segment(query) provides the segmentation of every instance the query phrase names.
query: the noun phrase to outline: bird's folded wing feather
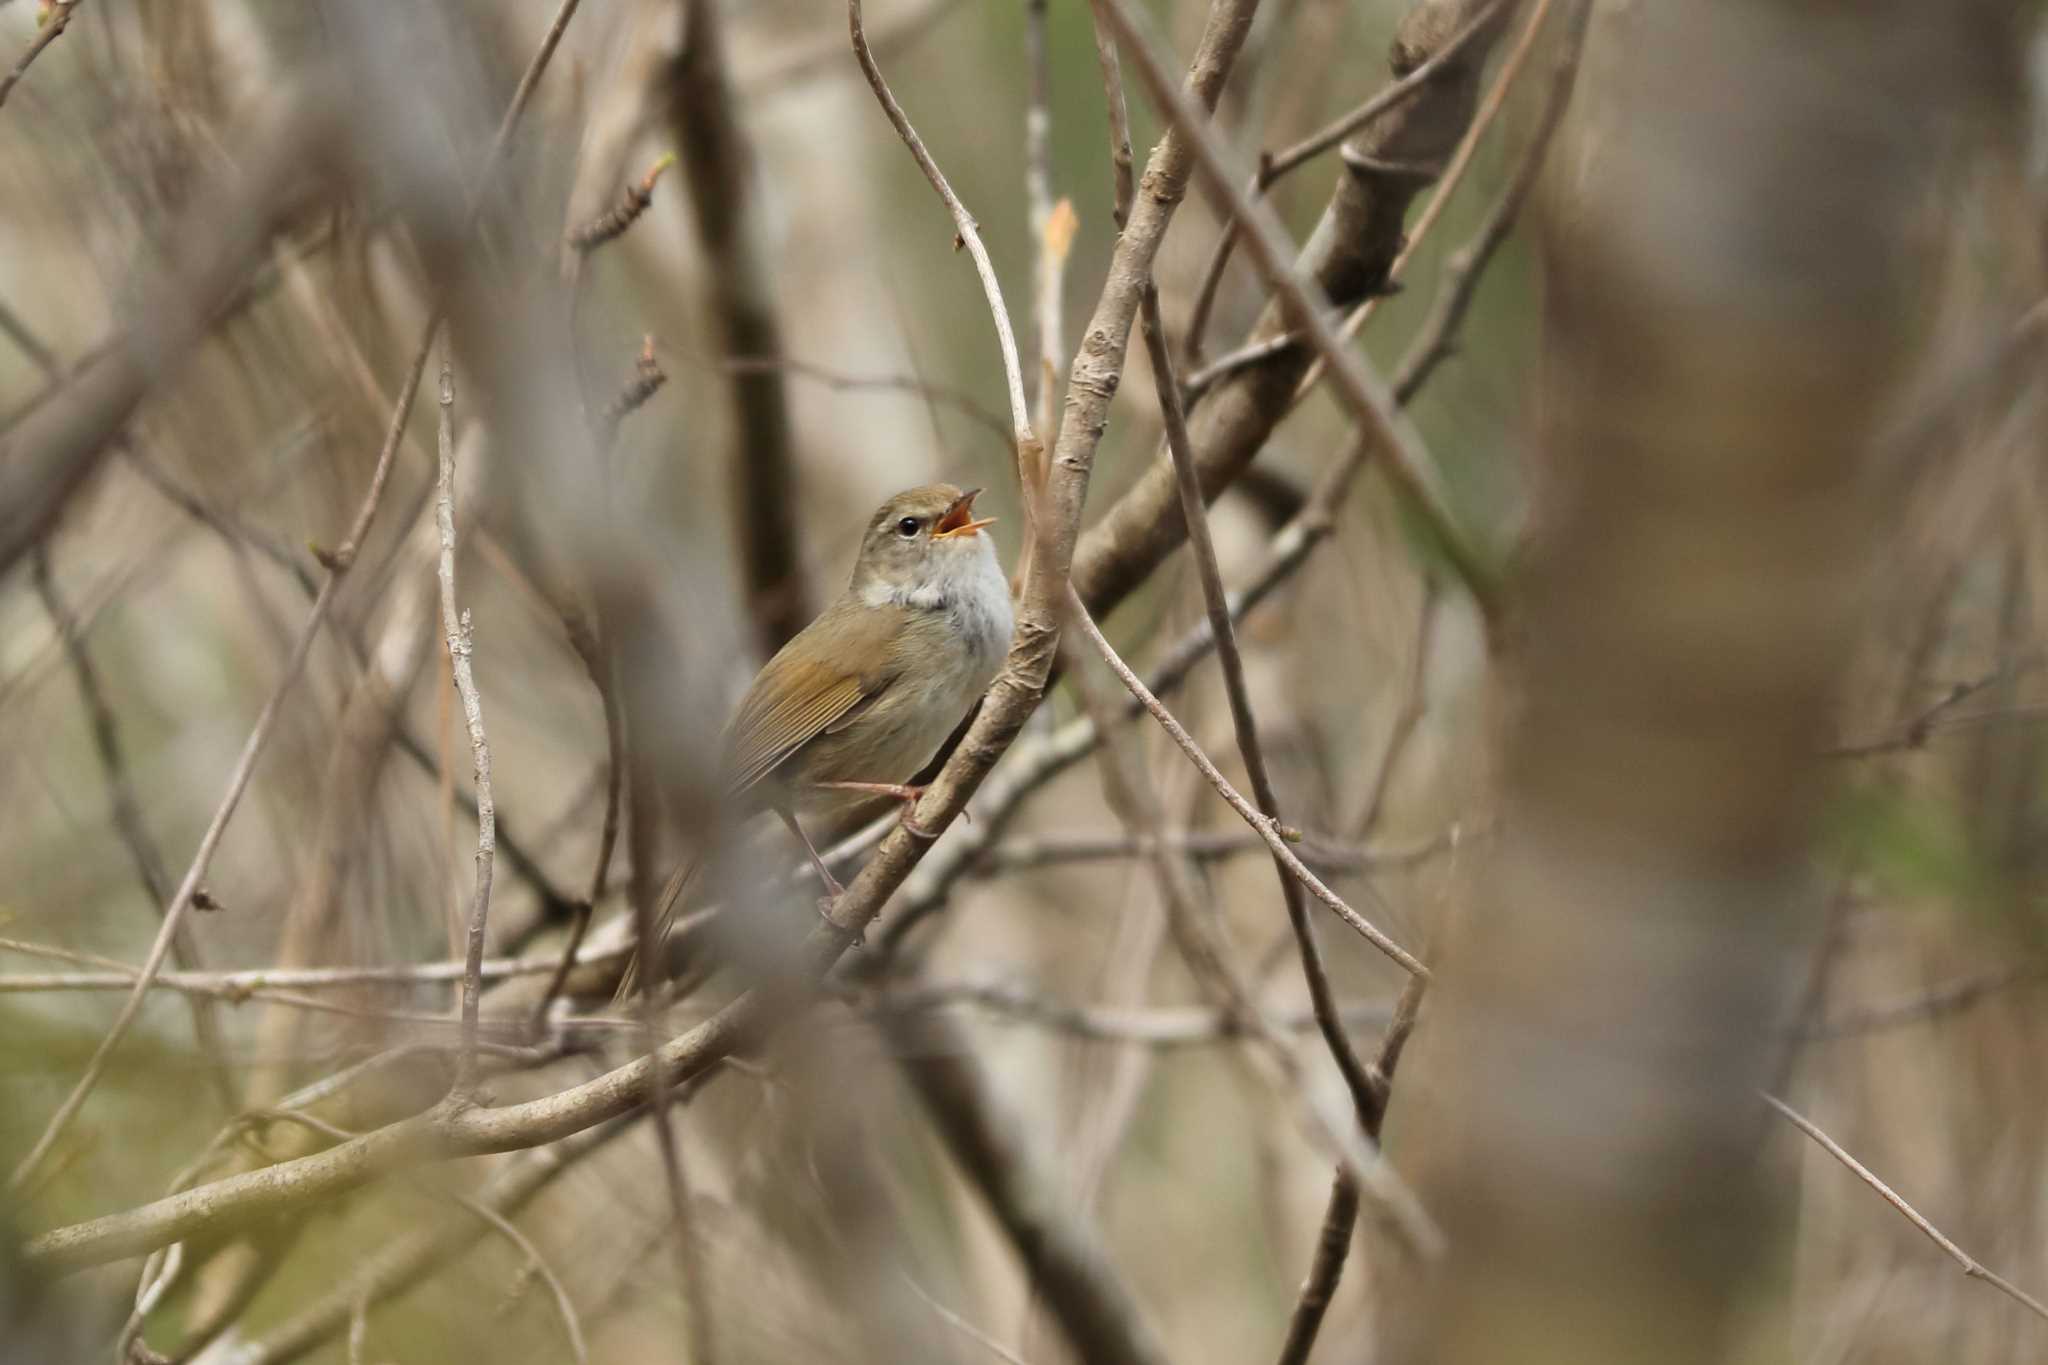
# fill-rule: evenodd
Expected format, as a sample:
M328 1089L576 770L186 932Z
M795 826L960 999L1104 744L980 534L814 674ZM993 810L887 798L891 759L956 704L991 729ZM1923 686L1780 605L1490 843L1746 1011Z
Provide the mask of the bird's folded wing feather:
M868 632L887 634L895 609L870 608L854 613L829 612L796 638L760 675L741 702L727 733L727 793L736 796L749 791L806 743L873 704L895 676L891 651L862 649ZM847 659L883 660L883 666L863 672L848 670Z

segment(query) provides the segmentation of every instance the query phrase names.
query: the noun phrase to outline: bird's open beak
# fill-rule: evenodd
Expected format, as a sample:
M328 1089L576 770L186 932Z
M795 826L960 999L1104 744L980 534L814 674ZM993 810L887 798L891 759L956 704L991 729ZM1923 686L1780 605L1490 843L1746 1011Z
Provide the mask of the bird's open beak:
M971 536L982 528L994 523L995 518L977 519L972 518L972 503L983 489L976 488L967 491L951 503L937 523L932 533L934 540L957 536Z

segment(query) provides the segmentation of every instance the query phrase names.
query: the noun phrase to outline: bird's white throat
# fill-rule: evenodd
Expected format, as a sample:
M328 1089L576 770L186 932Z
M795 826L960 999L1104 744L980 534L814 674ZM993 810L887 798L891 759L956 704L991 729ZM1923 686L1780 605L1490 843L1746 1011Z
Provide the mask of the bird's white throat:
M862 588L862 601L869 607L897 606L945 612L963 641L969 645L976 673L986 672L982 687L991 679L1009 645L1014 625L1009 586L988 535L977 532L965 544L939 543L918 567L924 571L908 583L894 584L876 579Z

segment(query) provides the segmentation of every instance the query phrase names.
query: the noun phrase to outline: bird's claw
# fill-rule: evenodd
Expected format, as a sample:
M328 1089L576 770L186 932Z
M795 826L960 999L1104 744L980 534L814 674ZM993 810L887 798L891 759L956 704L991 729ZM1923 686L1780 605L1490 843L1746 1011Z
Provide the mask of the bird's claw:
M850 934L850 946L856 948L865 947L865 934L864 929L849 930L834 919L833 912L837 897L820 897L816 903L817 912L827 928L841 934Z
M903 828L913 836L928 842L935 840L940 833L915 820L913 813L916 804L921 800L927 789L925 785L836 781L817 784L828 788L866 793L891 798L901 803L900 822Z

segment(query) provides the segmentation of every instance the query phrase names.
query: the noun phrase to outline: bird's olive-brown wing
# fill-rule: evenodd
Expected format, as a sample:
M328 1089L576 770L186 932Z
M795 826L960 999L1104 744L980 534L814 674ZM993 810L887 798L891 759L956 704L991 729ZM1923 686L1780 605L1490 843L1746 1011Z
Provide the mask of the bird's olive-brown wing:
M896 676L897 652L890 646L901 626L902 609L848 604L842 601L793 638L761 671L742 700L726 734L727 792L735 797L747 793L806 744L832 727L849 721L879 698Z

